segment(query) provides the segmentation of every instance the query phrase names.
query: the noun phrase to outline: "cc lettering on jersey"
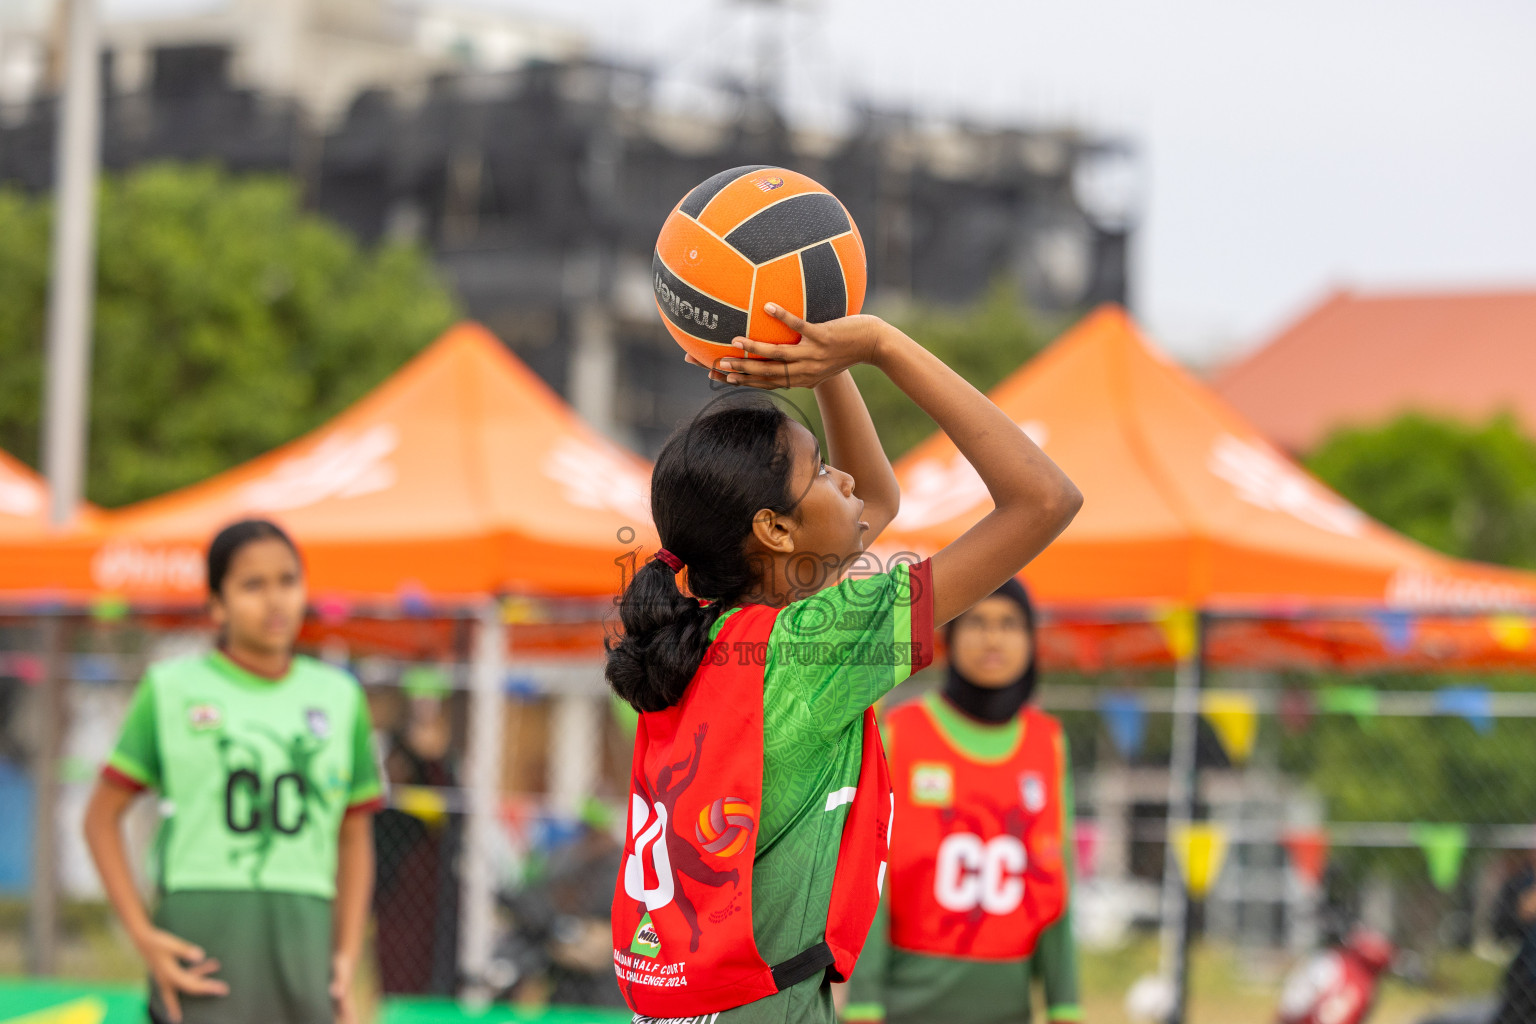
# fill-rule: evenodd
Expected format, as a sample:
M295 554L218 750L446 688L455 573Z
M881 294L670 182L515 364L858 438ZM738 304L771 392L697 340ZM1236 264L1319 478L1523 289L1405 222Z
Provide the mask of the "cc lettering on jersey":
M1026 849L1018 838L1010 835L1000 835L985 841L973 833L955 832L946 837L939 846L934 875L935 897L940 906L953 912L967 913L980 908L985 914L1003 916L1013 913L1022 903L1025 890L1024 876L1028 861Z

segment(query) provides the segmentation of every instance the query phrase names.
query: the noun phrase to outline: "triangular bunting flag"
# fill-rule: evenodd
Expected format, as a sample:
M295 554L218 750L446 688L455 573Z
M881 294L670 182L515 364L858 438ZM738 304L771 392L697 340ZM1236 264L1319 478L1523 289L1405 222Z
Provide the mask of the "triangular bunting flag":
M1227 847L1226 832L1221 826L1209 823L1193 823L1176 827L1173 834L1173 850L1188 892L1192 899L1202 900L1214 884L1224 864Z
M1201 702L1202 713L1219 739L1229 759L1235 764L1245 763L1253 752L1257 730L1257 715L1253 697L1246 693L1235 691L1211 691L1202 695Z
M1476 732L1486 735L1492 731L1494 724L1491 693L1485 687L1473 686L1450 686L1437 691L1435 704L1436 710L1442 714L1462 717L1471 724Z
M96 597L91 604L91 614L93 619L99 622L116 622L126 618L130 610L128 601L120 595L108 594Z
M1329 850L1329 838L1327 832L1321 829L1293 829L1284 833L1282 841L1290 859L1290 863L1300 877L1311 885L1316 886L1321 883L1328 862Z
M516 625L537 622L543 617L539 604L530 598L519 596L511 596L503 600L501 608L503 622L510 625Z
M314 602L314 609L321 622L327 624L335 624L345 621L350 615L352 610L350 602L343 595L329 594L316 598Z
M1489 617L1488 627L1496 643L1505 650L1514 652L1523 651L1529 647L1533 638L1533 622L1525 616L1510 614L1502 614Z
M1140 696L1134 692L1102 693L1099 699L1099 710L1113 743L1121 757L1128 759L1139 753L1145 738L1145 710Z
M1282 728L1290 735L1297 735L1305 731L1310 724L1314 711L1313 694L1308 690L1293 688L1287 688L1280 693L1277 711Z
M1154 615L1153 621L1159 630L1170 653L1178 661L1185 661L1193 655L1198 645L1198 616L1192 608L1173 606L1161 610Z
M1416 631L1416 620L1410 612L1392 610L1375 613L1372 618L1388 650L1393 653L1403 653L1411 649Z
M415 818L430 826L441 825L447 819L448 811L446 800L441 793L434 789L420 786L396 786L393 793L393 806L398 810Z
M1333 714L1345 714L1353 716L1362 727L1372 727L1379 713L1379 695L1373 688L1361 686L1342 687L1327 687L1319 691L1317 703L1320 710Z
M1459 824L1440 824L1418 823L1413 828L1413 838L1424 852L1432 883L1443 892L1451 892L1459 879L1468 841L1467 828Z
M441 666L429 663L414 663L401 673L400 684L407 696L414 698L443 698L453 690L452 680L448 671Z
M1089 878L1095 875L1099 836L1099 824L1092 820L1081 820L1076 822L1074 832L1074 850L1078 878Z

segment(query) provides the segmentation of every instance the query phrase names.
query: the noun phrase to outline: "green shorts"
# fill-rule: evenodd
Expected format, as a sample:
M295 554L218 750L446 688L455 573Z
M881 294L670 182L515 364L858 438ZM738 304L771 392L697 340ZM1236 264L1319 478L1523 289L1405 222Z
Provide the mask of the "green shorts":
M335 1016L329 990L332 950L332 900L289 893L237 891L184 891L163 895L153 915L156 926L201 947L208 955L220 961L221 967L213 976L228 983L229 995L220 997L180 996L184 1024L331 1024ZM151 985L150 1010L152 1020L168 1020L158 994Z

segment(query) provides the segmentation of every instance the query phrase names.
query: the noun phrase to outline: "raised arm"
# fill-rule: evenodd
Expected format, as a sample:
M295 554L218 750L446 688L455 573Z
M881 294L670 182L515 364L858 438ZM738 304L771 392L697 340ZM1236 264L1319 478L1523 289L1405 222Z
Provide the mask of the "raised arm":
M965 611L1019 571L1065 529L1081 506L1082 496L1074 484L999 408L939 359L896 328L873 316L861 315L812 325L770 303L765 310L802 335L799 344L781 345L737 339L735 344L757 359L722 360L719 365L728 382L764 388L816 386L861 361L878 367L937 423L976 470L993 499L994 509L972 528L932 557L935 627Z
M857 386L850 373L844 371L816 385L814 390L826 437L828 462L854 477L854 493L865 502L864 519L871 526L864 543L872 543L895 517L899 508L900 493L897 480Z
M941 625L971 607L1024 567L1067 527L1082 504L1082 495L1068 477L998 407L939 359L897 329L885 324L872 362L936 422L980 475L993 500L995 508L961 536L933 556L934 625Z

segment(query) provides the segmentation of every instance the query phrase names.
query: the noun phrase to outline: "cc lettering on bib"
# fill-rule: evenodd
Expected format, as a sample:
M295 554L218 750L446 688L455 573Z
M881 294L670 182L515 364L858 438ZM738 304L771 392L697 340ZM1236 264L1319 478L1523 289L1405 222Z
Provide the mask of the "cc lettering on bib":
M1009 915L1018 909L1024 898L1027 855L1023 842L1011 835L999 835L985 841L968 831L949 834L940 844L934 874L934 895L939 905L952 912L963 913L979 909L987 915Z
M1019 744L1011 754L993 761L979 761L956 747L920 700L895 709L886 720L896 817L889 853L891 882L891 943L901 949L937 956L1003 960L1030 956L1041 932L1060 917L1066 905L1067 876L1063 850L1063 740L1056 720L1033 709L1023 711Z

